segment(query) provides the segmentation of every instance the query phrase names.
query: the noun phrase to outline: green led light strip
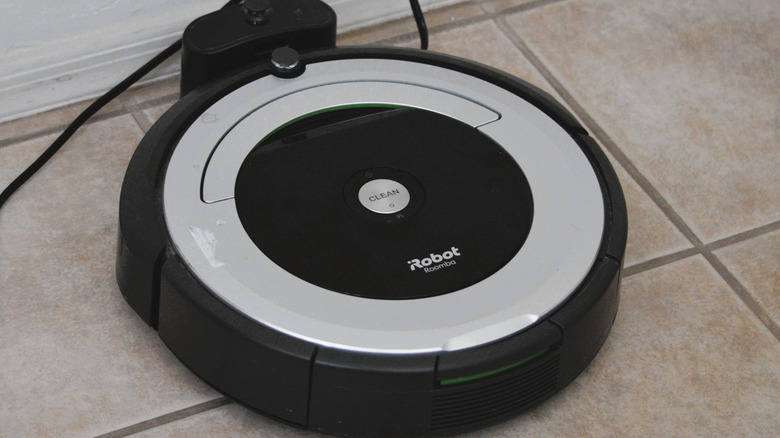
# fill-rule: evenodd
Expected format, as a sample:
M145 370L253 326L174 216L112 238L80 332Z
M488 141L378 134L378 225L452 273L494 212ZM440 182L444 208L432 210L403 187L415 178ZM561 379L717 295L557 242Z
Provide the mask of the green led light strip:
M275 134L283 129L296 123L315 116L323 114L347 109L368 108L385 108L392 109L411 108L393 104L369 103L365 103L363 104L350 104L326 108L319 110L300 116L281 125L268 134L261 140L258 143L256 147L258 147Z
M478 380L504 372L517 367L537 358L548 352L550 348L547 348L531 356L509 365L502 367L498 369L470 376L458 378L442 380L438 383L442 386L445 386Z

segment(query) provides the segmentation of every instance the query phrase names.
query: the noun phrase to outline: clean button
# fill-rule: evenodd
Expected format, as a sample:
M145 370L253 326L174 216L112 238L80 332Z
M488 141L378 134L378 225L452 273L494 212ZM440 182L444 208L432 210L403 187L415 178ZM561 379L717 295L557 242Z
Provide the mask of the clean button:
M406 207L410 201L410 195L408 190L401 184L395 181L387 179L375 179L364 184L360 189L358 193L358 197L361 204L366 208L376 213L385 214L392 214L400 211Z

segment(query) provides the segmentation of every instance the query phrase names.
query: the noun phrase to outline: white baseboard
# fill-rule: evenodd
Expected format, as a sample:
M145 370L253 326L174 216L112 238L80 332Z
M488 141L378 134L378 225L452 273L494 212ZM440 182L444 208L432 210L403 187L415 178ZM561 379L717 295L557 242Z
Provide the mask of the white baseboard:
M82 0L40 0L33 9L25 2L13 2L4 7L4 26L0 27L0 122L23 117L101 95L180 37L185 25L195 18L218 8L225 0ZM336 10L339 20L339 33L411 15L407 0L324 0ZM168 62L149 75L145 82L176 74L179 69L178 62ZM426 10L459 2L464 0L421 0L421 4Z

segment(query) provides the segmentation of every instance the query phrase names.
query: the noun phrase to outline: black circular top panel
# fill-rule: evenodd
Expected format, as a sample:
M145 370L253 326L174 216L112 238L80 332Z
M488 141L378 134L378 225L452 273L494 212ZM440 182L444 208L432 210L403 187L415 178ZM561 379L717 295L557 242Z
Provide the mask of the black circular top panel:
M310 116L286 126L262 141L244 161L236 179L235 198L238 215L250 238L267 257L290 273L310 283L340 293L376 299L405 299L429 297L456 291L475 284L499 270L519 251L530 231L533 215L533 204L530 187L519 166L503 148L471 126L442 115L418 109L377 107L350 107Z

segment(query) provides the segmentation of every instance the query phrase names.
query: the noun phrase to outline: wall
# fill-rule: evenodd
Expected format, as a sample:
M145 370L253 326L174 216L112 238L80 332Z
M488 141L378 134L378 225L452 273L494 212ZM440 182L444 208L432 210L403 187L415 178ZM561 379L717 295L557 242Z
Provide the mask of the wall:
M102 94L157 53L175 41L189 22L220 7L227 0L41 0L34 2L13 0L4 2L0 30L0 122L32 114ZM336 10L339 18L339 32L411 15L408 2L404 0L324 0ZM178 72L178 63L170 62L157 70L149 81ZM425 10L463 0L421 0Z

